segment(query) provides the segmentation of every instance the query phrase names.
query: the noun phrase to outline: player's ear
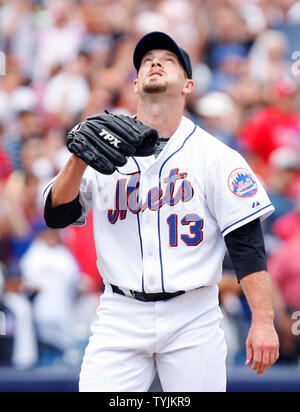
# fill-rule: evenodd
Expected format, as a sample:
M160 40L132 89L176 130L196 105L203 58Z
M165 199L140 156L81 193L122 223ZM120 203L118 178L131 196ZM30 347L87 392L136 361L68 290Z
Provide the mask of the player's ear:
M133 86L135 94L136 93L138 93L138 86L137 88L138 79L135 79L133 82Z
M183 96L185 96L192 93L192 92L194 88L194 81L191 79L186 79L186 81L184 87L182 91Z

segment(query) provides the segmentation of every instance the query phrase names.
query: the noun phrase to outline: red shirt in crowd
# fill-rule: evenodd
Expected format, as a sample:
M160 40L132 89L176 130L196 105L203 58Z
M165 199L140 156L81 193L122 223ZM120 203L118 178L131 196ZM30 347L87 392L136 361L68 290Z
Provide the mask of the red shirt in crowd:
M12 172L13 170L13 166L10 158L8 154L0 147L0 179L7 179Z
M275 284L277 284L281 292L283 297L291 310L300 310L300 238L298 237L284 243L276 253L269 259L268 266L271 277Z
M288 241L294 238L299 234L300 234L300 215L294 211L291 211L291 212L284 215L279 218L274 222L272 230L275 235L282 240L287 241Z
M265 162L267 164L270 156L275 149L288 146L300 150L300 114L283 112L277 108L273 107L269 107L259 111L253 115L243 128L240 135L240 138L248 151L259 155Z
M66 242L67 246L71 251L77 260L79 264L81 271L87 275L91 278L93 284L92 289L97 292L101 291L103 287L103 281L99 273L96 262L97 260L97 256L94 241L92 212L90 212L87 222L84 226L80 227L71 226L68 234Z

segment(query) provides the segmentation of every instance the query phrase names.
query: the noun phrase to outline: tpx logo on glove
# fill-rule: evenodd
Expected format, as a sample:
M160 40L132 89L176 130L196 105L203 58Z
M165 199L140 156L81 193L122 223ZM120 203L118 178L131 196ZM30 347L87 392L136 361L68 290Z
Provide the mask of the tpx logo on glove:
M103 129L102 130L99 134L104 140L108 140L110 143L112 145L118 149L121 142L120 140L119 140L108 132L107 130Z

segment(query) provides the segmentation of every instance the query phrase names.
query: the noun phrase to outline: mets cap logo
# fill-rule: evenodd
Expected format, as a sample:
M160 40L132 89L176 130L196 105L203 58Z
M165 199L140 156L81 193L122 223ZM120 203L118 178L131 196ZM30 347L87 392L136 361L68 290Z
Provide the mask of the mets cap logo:
M228 184L229 188L233 194L241 198L250 197L254 196L258 191L258 187L256 182L252 173L246 169L242 168L239 168L232 171L228 179Z

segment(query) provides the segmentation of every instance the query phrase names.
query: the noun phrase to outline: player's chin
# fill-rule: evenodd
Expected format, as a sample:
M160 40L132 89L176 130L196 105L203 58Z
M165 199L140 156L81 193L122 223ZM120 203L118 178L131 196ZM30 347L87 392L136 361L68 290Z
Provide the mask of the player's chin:
M152 94L165 93L168 89L168 84L164 82L154 81L150 82L143 85L143 92L147 94Z

